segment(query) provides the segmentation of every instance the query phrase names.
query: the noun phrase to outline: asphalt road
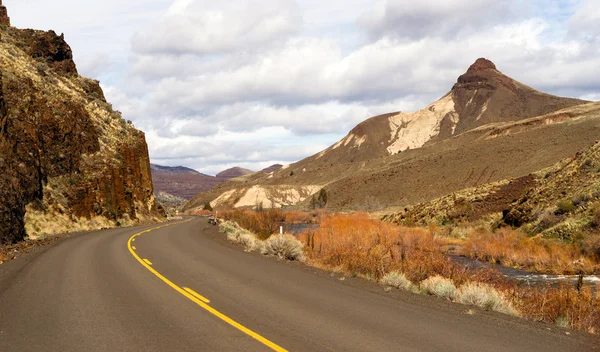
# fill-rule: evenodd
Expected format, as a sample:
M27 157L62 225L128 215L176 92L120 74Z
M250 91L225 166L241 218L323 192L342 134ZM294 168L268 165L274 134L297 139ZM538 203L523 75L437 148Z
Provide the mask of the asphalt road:
M600 349L600 339L596 336L562 330L552 326L475 310L475 314L466 314L469 307L449 303L442 300L396 291L387 293L378 285L355 278L344 278L302 265L246 253L239 247L231 245L203 217L133 236L157 226L108 230L73 236L45 249L0 266L0 351L267 351L271 349L297 351L590 351Z

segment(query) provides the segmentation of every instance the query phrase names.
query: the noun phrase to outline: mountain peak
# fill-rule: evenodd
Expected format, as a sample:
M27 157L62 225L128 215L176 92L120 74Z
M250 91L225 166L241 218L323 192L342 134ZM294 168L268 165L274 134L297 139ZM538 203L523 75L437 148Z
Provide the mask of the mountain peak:
M496 70L498 70L493 62L487 59L483 58L480 58L476 60L474 64L473 64L469 67L468 72L478 71L491 69Z

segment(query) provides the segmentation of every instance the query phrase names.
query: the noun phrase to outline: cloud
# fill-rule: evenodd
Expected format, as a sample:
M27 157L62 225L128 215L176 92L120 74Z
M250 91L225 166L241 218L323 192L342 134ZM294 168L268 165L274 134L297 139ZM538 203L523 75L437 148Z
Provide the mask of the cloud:
M583 2L583 4L576 12L570 20L570 34L577 38L583 39L589 42L593 42L598 43L600 40L600 28L598 24L600 23L600 1L596 0L588 0Z
M511 11L512 1L482 0L454 0L450 1L422 0L408 3L401 0L385 0L377 2L374 9L360 18L359 22L369 33L373 38L391 37L415 40L426 37L439 36L446 38L453 38L460 34L464 35L505 21L513 12Z
M159 23L145 31L135 34L133 42L133 49L139 53L154 54L158 53L197 54L207 55L224 53L242 49L253 50L269 43L279 40L296 32L299 28L302 20L298 13L295 2L290 0L222 0L217 2L204 0L176 0Z
M341 138L358 123L371 116L394 111L414 111L441 97L477 57L492 59L502 72L526 84L549 93L600 100L600 76L594 74L600 64L598 0L563 0L551 3L541 0L529 2L478 0L433 1L305 0L221 0L136 0L126 1L108 0L98 4L71 0L5 0L14 23L20 27L51 28L64 33L72 47L81 73L101 80L108 100L139 128L146 131L152 160L169 165L187 165L209 173L237 164L256 170L275 162L288 163L316 153Z

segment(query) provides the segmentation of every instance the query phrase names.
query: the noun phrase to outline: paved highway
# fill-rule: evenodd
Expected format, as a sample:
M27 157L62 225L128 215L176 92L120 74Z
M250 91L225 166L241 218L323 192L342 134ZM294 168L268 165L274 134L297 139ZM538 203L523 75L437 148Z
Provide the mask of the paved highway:
M203 218L191 218L183 222L125 229L115 229L75 235L52 246L0 266L0 351L285 351L591 351L600 349L600 339L594 336L561 330L553 326L529 322L488 312L464 313L470 308L441 300L397 291L386 293L379 285L354 278L343 278L301 264L280 261L244 251L230 244Z

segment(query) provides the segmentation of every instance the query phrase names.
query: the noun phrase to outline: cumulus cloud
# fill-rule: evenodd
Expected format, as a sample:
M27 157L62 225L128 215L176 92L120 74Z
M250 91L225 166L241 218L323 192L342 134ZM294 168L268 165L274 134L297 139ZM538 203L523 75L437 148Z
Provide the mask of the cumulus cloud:
M291 0L222 0L217 2L205 0L176 0L169 10L159 23L150 30L136 34L133 47L135 51L143 53L180 53L215 54L237 50L243 47L249 50L262 46L267 43L279 40L297 31L301 23L295 2Z

